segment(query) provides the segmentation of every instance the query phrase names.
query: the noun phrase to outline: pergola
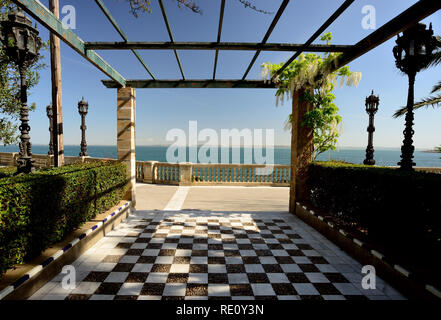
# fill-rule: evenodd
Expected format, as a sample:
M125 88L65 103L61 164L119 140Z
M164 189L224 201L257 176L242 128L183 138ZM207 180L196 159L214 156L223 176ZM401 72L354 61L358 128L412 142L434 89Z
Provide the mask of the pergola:
M423 19L441 9L441 0L421 0L358 42L352 45L316 45L312 43L356 0L345 0L341 5L304 44L282 43L267 43L269 38L290 0L283 0L268 29L261 42L257 43L239 42L221 42L221 38L225 4L226 0L221 0L217 41L213 42L175 42L173 36L162 0L158 0L168 33L170 42L131 42L108 9L101 0L94 0L124 41L118 42L86 42L81 39L71 30L63 28L62 22L58 18L58 8L52 8L52 12L37 0L14 0L12 1L49 30L52 34L63 41L111 79L102 81L107 88L117 88L117 140L118 160L128 163L128 174L130 178L130 190L126 197L136 206L135 173L136 168L135 157L135 88L276 88L275 83L261 80L246 80L249 73L261 51L285 51L294 53L278 72L282 71L303 52L342 52L334 66L336 70L363 55ZM299 125L304 114L311 106L299 100L301 89L293 93L291 156L290 202L289 211L295 213L295 203L303 198L306 168L311 159L313 145L312 140L313 134L312 130ZM213 74L212 79L186 79L177 50L215 50ZM150 77L146 79L126 79L94 51L97 50L131 50ZM155 77L137 50L173 50L181 75L181 79L162 80ZM222 80L216 79L219 50L256 51L241 79ZM54 157L58 156L60 146L56 147ZM62 130L55 131L56 136L62 135Z

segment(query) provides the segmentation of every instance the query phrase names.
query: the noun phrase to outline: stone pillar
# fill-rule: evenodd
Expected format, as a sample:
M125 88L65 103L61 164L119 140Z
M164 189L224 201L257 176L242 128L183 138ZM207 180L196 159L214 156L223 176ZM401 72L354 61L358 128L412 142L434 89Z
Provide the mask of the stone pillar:
M145 183L149 183L153 184L156 183L156 172L155 168L158 161L146 161L148 162L144 162L144 178L143 182Z
M312 104L301 101L304 89L300 89L293 93L292 110L292 118L291 161L291 174L290 189L289 210L291 213L295 213L295 203L309 198L309 192L306 185L308 165L311 163L313 154L313 128L305 127L301 125L305 113L313 108Z
M192 183L192 163L187 162L185 163L181 163L179 164L180 170L180 181L179 185L184 186L190 186Z
M123 200L128 200L132 201L132 207L136 208L136 170L135 147L135 90L132 88L126 87L117 89L117 146L118 160L127 164L128 168L129 189Z

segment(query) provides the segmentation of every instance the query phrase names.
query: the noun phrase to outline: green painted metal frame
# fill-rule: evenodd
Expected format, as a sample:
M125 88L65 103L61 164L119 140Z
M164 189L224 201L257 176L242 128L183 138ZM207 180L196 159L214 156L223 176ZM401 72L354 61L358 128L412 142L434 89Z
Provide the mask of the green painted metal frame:
M223 50L260 51L279 51L292 52L300 50L311 52L347 52L354 46L350 45L330 45L312 44L304 49L304 44L278 43L262 43L232 42L86 42L85 45L87 49L98 50L128 50L132 49L145 50L168 50L172 49L183 50Z
M201 80L126 80L126 87L141 88L261 88L272 89L276 88L274 83L260 80L220 80L205 79ZM102 83L108 88L118 88L119 86L117 82L110 80L102 80Z
M108 76L122 86L125 86L126 82L125 78L121 75L93 50L86 50L84 41L82 40L74 33L69 29L64 29L62 22L58 19L43 5L39 1L33 0L11 0L17 5L52 32L58 36L63 41L83 57Z
M262 45L266 43L275 27L284 11L288 4L290 0L284 0L278 10L273 20L264 37L261 43ZM245 72L241 80L245 80L249 72L253 66L259 55L261 51L262 50L257 50Z
M221 3L220 13L218 30L217 41L216 43L219 44L221 39L222 26L223 24L223 19L225 7L225 0L222 0ZM216 76L218 57L219 53L219 49L216 49L215 56L214 66L213 75L213 80L214 80Z
M110 11L101 0L95 0L96 3L103 12L106 17L123 39L127 42L129 41L128 38L122 29L114 18L110 12ZM136 57L143 66L150 76L155 80L155 78L151 71L145 62L136 50L132 49L131 50ZM87 49L87 45L86 43L86 47Z
M127 86L137 88L275 88L275 83L256 80L244 80L246 74L242 80L215 80L217 62L216 58L213 75L213 79L201 80L186 80L182 68L176 49L201 50L225 50L256 50L255 58L262 51L296 51L295 55L285 63L280 72L303 51L316 52L342 52L332 69L336 70L373 49L423 19L441 9L441 0L420 0L415 4L354 45L333 46L313 45L312 42L356 0L346 0L337 10L316 32L304 45L292 44L285 44L265 43L275 25L271 25L265 37L261 43L220 43L224 6L224 0L221 10L217 42L174 42L173 37L163 5L162 0L158 0L160 4L171 42L129 42L125 34L105 7L100 0L95 0L112 24L126 42L93 42L86 43L70 30L63 28L62 22L58 19L43 5L37 0L11 0L15 3L87 60L113 80L103 80L103 84L109 88L114 88ZM109 49L174 49L183 80L127 80L123 77L97 54L92 48ZM250 67L255 62L254 57Z
M158 0L166 27L169 35L170 40L173 44L174 41L172 32L169 23L163 2L162 0ZM176 49L173 49L175 55L181 74L183 80L185 80L185 77L181 63L177 52Z
M441 9L441 0L421 0L406 10L363 39L353 46L354 47L339 57L334 65L333 70L336 70L375 48L398 34L404 31L413 25Z
M282 71L304 51L311 45L314 40L315 40L343 13L355 0L346 0L330 17L305 43L302 48L295 53L273 76L271 80L274 80Z

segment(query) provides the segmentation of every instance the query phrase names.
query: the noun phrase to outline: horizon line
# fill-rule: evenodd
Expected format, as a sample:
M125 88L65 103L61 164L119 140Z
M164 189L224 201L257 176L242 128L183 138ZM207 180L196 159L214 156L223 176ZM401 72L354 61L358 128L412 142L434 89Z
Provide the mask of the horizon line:
M170 147L170 145L164 144L141 144L135 146L142 147ZM364 149L366 146L339 146L333 151L337 151L340 149ZM117 145L107 144L88 144L88 147L117 147ZM377 146L373 149L399 149L402 147L388 146ZM415 149L423 150L428 151L435 151L436 147L429 148L427 147L415 147ZM225 148L227 146L217 145L207 145L202 144L197 146L198 148L203 146L210 147L221 147ZM270 148L290 148L290 145L276 145L273 147L267 147ZM228 147L254 148L254 146L231 145ZM74 144L64 144L64 146L73 147L80 147L80 145ZM33 142L33 146L43 146L48 147L46 144L34 143ZM1 146L2 148L13 147L18 147L18 145L9 145L5 146ZM194 146L177 146L180 147L196 147ZM266 147L262 146L263 149L266 149Z

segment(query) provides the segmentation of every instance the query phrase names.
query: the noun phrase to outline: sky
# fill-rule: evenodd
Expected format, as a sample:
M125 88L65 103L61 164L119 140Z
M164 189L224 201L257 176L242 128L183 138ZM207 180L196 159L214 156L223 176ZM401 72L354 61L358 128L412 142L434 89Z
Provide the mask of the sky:
M137 89L136 96L136 145L167 145L166 136L168 131L177 128L188 132L189 121L197 121L199 130L210 128L220 133L220 129L274 129L275 145L290 145L290 132L284 130L284 123L291 111L291 102L275 107L275 89ZM374 147L400 148L403 138L404 118L395 119L391 117L397 108L407 103L407 78L396 69L392 49L396 42L394 38L349 64L351 71L361 71L362 77L359 87L346 87L335 89L336 102L343 120L338 146L343 147L366 147L368 116L365 111L364 100L373 91L380 96L380 106L375 118ZM86 117L88 145L116 145L116 89L107 89L101 82L106 76L62 42L61 49L64 138L65 145L77 145L81 142L80 121L77 105L83 96L89 102L89 113ZM324 0L291 0L268 41L278 43L304 43L343 2ZM333 33L333 44L354 44L374 31L362 28L363 6L370 5L376 9L376 29L418 1L415 0L358 0L325 31ZM216 41L221 0L197 0L203 12L200 16L184 8L178 8L174 0L163 0L175 41ZM103 0L131 41L170 41L157 0L152 0L152 13L143 13L137 18L130 14L127 0ZM236 0L227 0L221 41L240 42L261 42L274 16L246 9ZM75 8L76 20L75 33L85 41L123 41L93 0L60 0L60 7L70 5ZM51 99L50 67L41 72L40 84L32 90L28 101L37 103L37 108L30 116L32 144L47 144L49 139L48 122L45 110ZM420 109L415 114L414 145L418 148L428 149L441 144L441 109ZM186 51L178 51L186 79L210 78L213 71L214 51ZM126 79L150 79L149 75L130 51L96 51ZM254 55L252 51L220 51L216 78L221 79L240 79ZM173 51L138 51L157 79L180 79L180 73ZM440 79L439 67L418 73L415 88L416 100L428 96L432 88ZM278 63L286 61L293 54L289 52L262 52L246 79L260 79L261 64L265 62ZM283 0L254 0L257 7L276 13ZM427 24L431 21L436 35L441 35L441 11L422 21ZM49 37L48 31L39 24L40 35L46 41ZM49 52L44 52L46 64L50 65ZM48 6L48 0L42 0L43 5Z

